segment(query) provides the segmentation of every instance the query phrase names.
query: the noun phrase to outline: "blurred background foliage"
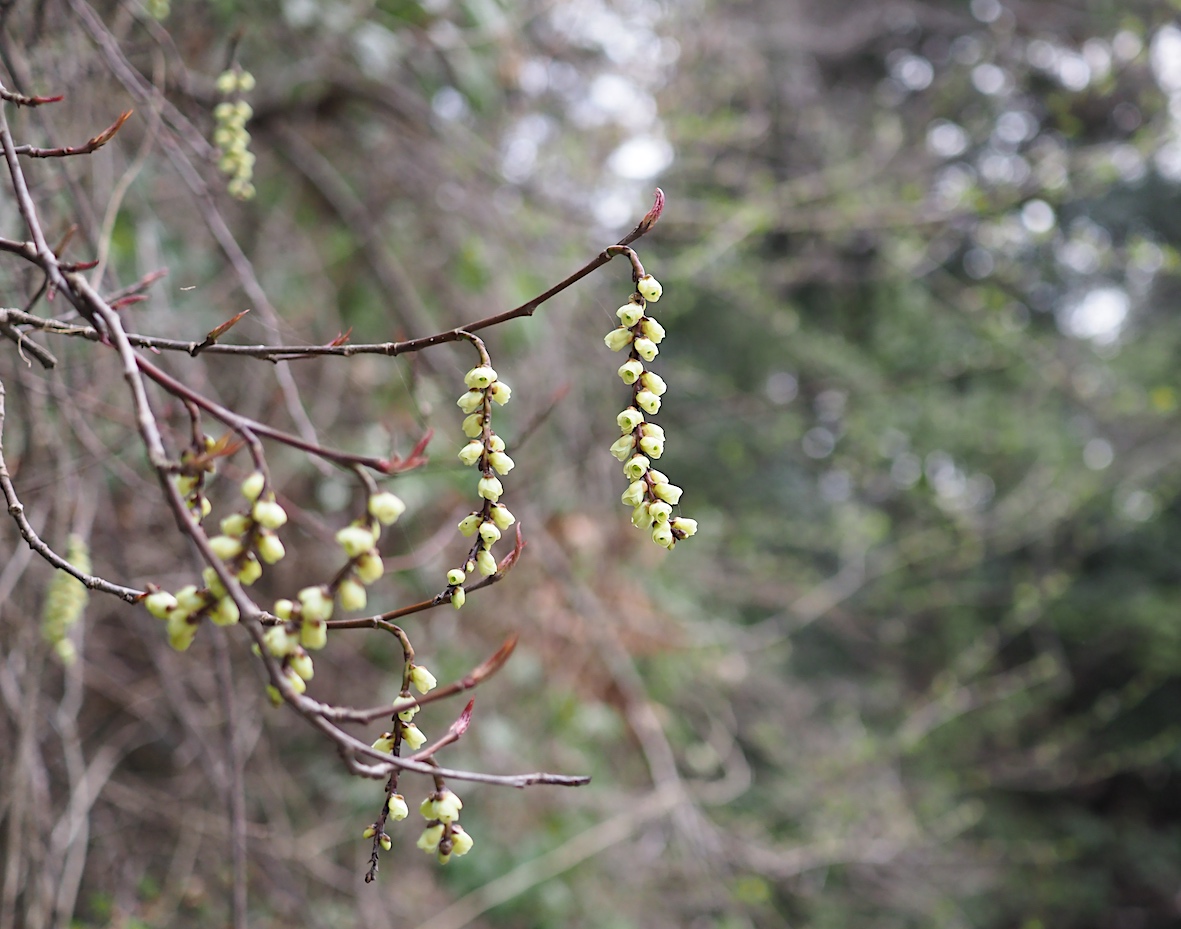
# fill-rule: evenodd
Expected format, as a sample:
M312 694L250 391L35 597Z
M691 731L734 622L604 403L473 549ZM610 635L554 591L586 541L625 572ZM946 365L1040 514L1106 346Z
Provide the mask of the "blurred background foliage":
M192 339L249 305L241 339L322 342L351 327L354 342L420 336L518 304L563 276L635 223L659 182L670 205L640 254L663 285L666 472L686 488L685 510L703 530L666 558L626 523L617 464L606 453L623 395L600 339L629 290L625 267L612 265L536 314L489 335L495 363L515 393L501 423L519 468L505 484L531 545L514 575L454 615L429 615L407 628L441 680L460 675L513 631L523 643L504 674L479 692L474 726L447 761L495 771L561 769L594 774L590 789L517 793L460 785L475 852L442 870L428 864L403 829L374 886L361 884L378 785L352 780L301 722L266 708L247 655L231 659L251 829L251 925L690 927L838 926L1159 927L1181 918L1181 733L1174 712L1181 692L1178 321L1181 35L1170 3L601 0L131 4L60 1L5 5L2 59L11 87L69 94L65 104L15 116L19 141L76 143L133 105L138 115L99 156L32 168L58 232L79 223L78 259L92 255L111 196L110 285L167 267L149 302L127 310L137 330ZM24 747L2 762L6 912L33 914L50 897L81 926L215 926L226 920L225 709L217 698L218 637L175 657L147 617L92 597L77 672L55 668L33 625L48 573L25 563L0 575L6 733ZM11 396L6 451L50 541L84 530L98 574L171 585L192 573L191 554L168 549L168 517L146 497L141 454L128 442L118 370L89 346L71 345L59 376L26 369L8 350L0 367ZM470 491L453 458L459 431L451 400L469 357L450 346L431 356L290 364L311 425L350 448L380 452L435 426L432 466L397 481L413 512L391 551L385 608L434 592L459 547L451 529ZM271 468L300 514L276 591L317 572L350 500L349 484L277 450ZM255 201L233 203L206 150L217 74L234 60L254 75ZM330 648L312 694L365 705L393 695L394 650L360 633ZM302 425L269 365L165 360L193 383L287 428ZM276 311L268 314L211 227L211 208L223 215ZM132 101L123 67L162 95ZM6 304L36 286L5 270ZM86 818L55 820L81 789ZM453 709L423 712L437 730ZM90 791L73 766L90 761Z

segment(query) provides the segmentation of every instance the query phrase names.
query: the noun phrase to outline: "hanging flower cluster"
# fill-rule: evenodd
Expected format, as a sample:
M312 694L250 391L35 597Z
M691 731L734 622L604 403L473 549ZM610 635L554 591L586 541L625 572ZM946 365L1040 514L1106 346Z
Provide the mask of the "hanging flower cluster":
M229 194L240 201L254 198L255 190L252 179L255 156L249 149L250 135L244 126L253 114L252 106L239 96L250 91L255 87L255 80L252 74L235 67L220 74L215 85L222 96L238 98L223 100L214 109L215 127L212 140L220 152L218 168L230 178L227 187Z
M661 458L664 448L664 431L659 425L649 422L646 417L658 413L667 385L659 375L645 367L659 352L658 345L665 336L665 328L646 312L647 304L658 302L662 293L661 285L649 274L638 277L635 294L616 312L621 324L605 337L604 342L614 352L630 347L629 359L617 370L621 380L632 388L632 403L616 417L622 435L611 447L611 454L624 464L624 474L630 482L621 499L623 504L632 508L632 524L649 532L655 544L670 549L679 541L695 534L698 528L695 520L673 515L673 509L680 501L683 489L671 483L665 474L651 467L652 460Z
M499 569L491 547L515 521L515 517L499 500L504 490L499 478L513 469L515 463L505 452L505 443L491 428L492 404L504 405L511 398L511 390L488 363L482 345L476 340L484 363L466 372L465 383L468 389L456 403L466 415L462 429L470 441L457 454L463 464L476 467L481 473L476 492L482 501L480 508L471 512L457 526L465 537L477 537L464 564L447 572L447 594L456 609L462 607L466 598L464 584L468 576L474 572L487 576L494 575Z
M416 845L428 854L435 854L440 864L446 864L453 856L462 857L473 847L473 840L458 822L459 814L463 804L459 797L448 788L440 788L428 796L420 806L420 812L428 822Z

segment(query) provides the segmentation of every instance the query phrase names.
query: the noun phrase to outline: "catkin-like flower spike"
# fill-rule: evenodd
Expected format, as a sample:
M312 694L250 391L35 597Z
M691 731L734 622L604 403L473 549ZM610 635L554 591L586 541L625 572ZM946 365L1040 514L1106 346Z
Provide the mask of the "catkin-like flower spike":
M671 516L674 508L680 501L682 489L669 481L668 477L650 465L664 454L665 430L645 418L658 414L668 387L662 376L644 366L659 354L658 344L666 337L666 328L645 313L647 303L655 303L662 295L662 286L649 274L637 279L635 294L616 313L622 325L605 336L605 344L615 352L631 345L630 357L618 370L619 377L632 388L632 404L616 417L621 435L611 446L610 453L624 465L624 474L630 483L621 496L621 502L632 510L631 521L638 528L648 531L656 544L671 549L677 542L695 534L698 525L694 520Z

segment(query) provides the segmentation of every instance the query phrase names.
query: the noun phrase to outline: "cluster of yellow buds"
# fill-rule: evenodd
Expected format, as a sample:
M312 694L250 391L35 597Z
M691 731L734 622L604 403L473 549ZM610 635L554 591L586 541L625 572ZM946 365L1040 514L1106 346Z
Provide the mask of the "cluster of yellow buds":
M457 610L465 601L464 582L473 571L488 577L499 569L491 547L516 520L512 513L499 500L504 490L498 476L506 475L514 466L514 462L505 452L505 443L491 428L492 403L503 405L509 401L512 391L491 366L483 364L466 372L465 383L468 389L456 403L466 415L462 429L470 441L457 454L463 464L476 467L482 472L477 485L477 492L482 501L482 506L465 517L459 524L459 531L466 537L478 536L465 564L447 571L447 581L450 601Z
M255 86L255 80L252 74L235 66L219 75L216 85L219 92L228 99L221 101L214 109L215 127L213 135L213 142L220 152L218 166L230 179L226 188L235 199L244 200L252 199L256 193L252 180L255 155L249 151L250 134L245 127L253 112L252 107L239 95L250 92Z
M350 561L346 571L335 588L342 608L349 612L366 609L367 601L366 587L374 583L384 575L384 564L376 547L382 526L393 525L407 508L402 500L390 492L381 492L371 496L368 501L366 517L355 521L337 532L335 538Z
M658 345L665 336L665 328L646 312L647 304L657 302L662 294L661 285L650 275L644 275L637 280L636 291L616 313L621 323L605 337L604 342L614 352L630 346L629 359L617 370L621 379L632 388L632 402L616 419L622 435L611 447L611 454L623 463L629 486L622 496L622 503L632 508L632 524L649 532L655 544L670 549L679 541L697 533L696 520L671 515L682 494L682 488L671 483L665 474L651 467L651 461L662 456L664 449L663 428L645 419L659 411L667 385L659 375L645 367L659 352Z
M71 574L58 569L49 583L42 611L42 635L53 646L55 653L63 664L70 666L77 658L75 645L68 636L70 630L82 616L88 600L88 591L85 585ZM80 535L71 534L67 542L66 559L82 573L89 574L91 569L88 545Z
M435 854L440 864L445 864L453 857L461 857L471 850L474 843L471 837L458 822L463 803L450 789L442 788L429 795L420 806L420 812L428 822L417 842L417 847L429 854Z

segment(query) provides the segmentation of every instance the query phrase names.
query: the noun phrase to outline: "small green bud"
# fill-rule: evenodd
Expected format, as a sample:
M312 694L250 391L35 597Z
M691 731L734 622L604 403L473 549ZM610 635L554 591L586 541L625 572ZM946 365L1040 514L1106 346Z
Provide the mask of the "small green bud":
M362 835L363 839L370 839L376 836L376 830L374 826L370 825L364 831Z
M388 834L382 833L379 839L379 842L384 851L390 851L392 847L392 839Z
M466 574L462 569L454 568L447 572L447 583L451 586L457 586L463 584L466 578Z
M296 598L300 601L302 616L305 622L309 620L322 621L329 619L333 611L333 601L328 595L325 586L310 586L299 591Z
M451 592L451 603L456 610L461 609L466 600L466 596L465 589L461 586L456 586Z

